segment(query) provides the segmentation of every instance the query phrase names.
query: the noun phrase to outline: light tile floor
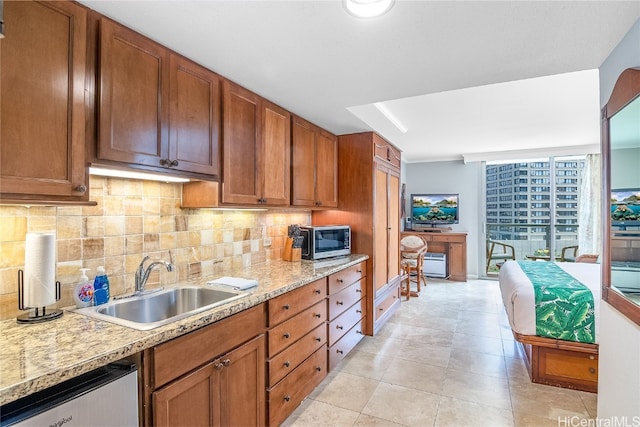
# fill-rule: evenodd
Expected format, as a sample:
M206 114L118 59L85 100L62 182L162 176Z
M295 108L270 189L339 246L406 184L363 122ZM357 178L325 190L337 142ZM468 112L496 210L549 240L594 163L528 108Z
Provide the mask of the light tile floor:
M497 282L489 280L473 280L463 283L429 278L419 297L403 300L399 309L376 336L364 338L336 369L327 377L282 425L295 427L322 426L551 426L587 425L587 419L596 417L597 398L595 394L530 383L519 347L514 342L503 307Z

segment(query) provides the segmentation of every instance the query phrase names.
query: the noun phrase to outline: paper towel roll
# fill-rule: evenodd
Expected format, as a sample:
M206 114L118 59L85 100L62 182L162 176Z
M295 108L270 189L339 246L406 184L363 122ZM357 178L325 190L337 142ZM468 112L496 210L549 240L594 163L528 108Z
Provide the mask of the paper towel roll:
M56 303L55 267L55 248L56 238L55 233L27 233L26 239L25 254L24 283L24 307L43 307Z

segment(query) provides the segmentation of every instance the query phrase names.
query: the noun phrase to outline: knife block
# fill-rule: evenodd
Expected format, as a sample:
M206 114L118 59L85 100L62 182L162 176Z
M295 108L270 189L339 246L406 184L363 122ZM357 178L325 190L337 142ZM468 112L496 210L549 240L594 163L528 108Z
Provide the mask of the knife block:
M294 240L288 236L285 242L285 246L283 252L283 257L282 255L283 260L293 262L301 260L301 248L293 248L293 244Z

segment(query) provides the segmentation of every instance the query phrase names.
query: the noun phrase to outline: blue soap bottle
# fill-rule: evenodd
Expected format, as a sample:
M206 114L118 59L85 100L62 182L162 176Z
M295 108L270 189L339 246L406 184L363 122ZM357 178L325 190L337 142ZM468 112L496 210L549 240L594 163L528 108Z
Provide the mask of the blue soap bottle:
M110 297L109 281L103 266L99 266L97 269L97 273L94 282L94 305L98 305L103 304L108 302Z

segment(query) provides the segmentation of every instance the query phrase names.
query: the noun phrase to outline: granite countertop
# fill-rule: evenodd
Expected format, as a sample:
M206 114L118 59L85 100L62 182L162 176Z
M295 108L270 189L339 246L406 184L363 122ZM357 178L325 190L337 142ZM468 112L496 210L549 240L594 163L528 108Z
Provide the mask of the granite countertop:
M13 319L0 322L0 404L5 404L123 358L197 329L261 303L269 299L366 260L367 255L352 255L333 260L289 262L279 260L241 269L231 268L219 276L231 276L257 280L259 284L256 290L245 297L149 331L141 331L95 319L67 310L61 318L48 322L32 324L19 324ZM203 285L216 276L183 283Z

